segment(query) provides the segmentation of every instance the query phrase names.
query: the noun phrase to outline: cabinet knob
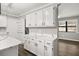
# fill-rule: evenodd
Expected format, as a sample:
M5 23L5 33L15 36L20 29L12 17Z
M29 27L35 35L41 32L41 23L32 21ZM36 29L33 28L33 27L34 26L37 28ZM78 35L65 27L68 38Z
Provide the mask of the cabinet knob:
M42 22L43 27L45 24L45 22Z
M30 40L28 43L30 44Z
M37 24L34 25L37 26Z
M37 42L36 44L35 42L35 46L38 46Z
M9 34L9 32L6 33Z
M34 14L37 15L37 13Z
M33 38L32 40L34 40Z
M44 49L47 50L47 46L44 46Z
M38 41L41 42L43 41Z
M50 43L46 43L49 45L50 45Z
M31 24L28 25L31 26Z

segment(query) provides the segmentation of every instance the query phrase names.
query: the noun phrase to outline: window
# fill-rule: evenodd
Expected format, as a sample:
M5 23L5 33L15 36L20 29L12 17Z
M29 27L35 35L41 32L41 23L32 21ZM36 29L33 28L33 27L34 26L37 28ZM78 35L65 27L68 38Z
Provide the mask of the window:
M67 20L59 20L59 31L64 32L76 32L77 28L76 30L77 24L77 19L69 19Z

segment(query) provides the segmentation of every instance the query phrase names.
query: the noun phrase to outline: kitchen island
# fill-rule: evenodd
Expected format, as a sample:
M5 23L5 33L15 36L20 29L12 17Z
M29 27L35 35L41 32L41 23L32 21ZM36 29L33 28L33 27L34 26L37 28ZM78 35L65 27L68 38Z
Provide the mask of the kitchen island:
M8 36L4 36L3 40L1 36L0 43L0 56L18 56L18 45L21 44L21 41L18 40L14 38Z

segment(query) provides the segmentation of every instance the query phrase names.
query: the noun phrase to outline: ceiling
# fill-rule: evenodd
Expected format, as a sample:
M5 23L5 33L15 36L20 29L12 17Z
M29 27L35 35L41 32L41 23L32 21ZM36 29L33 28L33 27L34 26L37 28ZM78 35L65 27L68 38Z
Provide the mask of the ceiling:
M15 15L13 16L18 16L26 12L28 12L28 11L33 9L44 5L48 3L1 3L1 12L2 14L13 15L11 16Z

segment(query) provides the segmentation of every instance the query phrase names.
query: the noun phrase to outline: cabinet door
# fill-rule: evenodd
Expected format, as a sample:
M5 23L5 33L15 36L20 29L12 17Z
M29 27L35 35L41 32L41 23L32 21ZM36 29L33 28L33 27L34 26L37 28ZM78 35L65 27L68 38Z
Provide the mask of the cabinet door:
M30 40L26 40L24 44L24 48L29 51L30 51L30 46L31 48L30 43L31 43Z
M36 50L37 46L35 45L35 41L33 40L30 41L30 47L31 45L30 50L31 52L36 55Z
M42 26L43 18L42 10L38 10L36 13L36 20L37 26Z
M22 42L24 37L25 32L24 29L25 31L24 23L24 19L20 18L19 18L16 23L17 25L17 39L21 40Z
M32 26L31 25L30 20L31 22L30 18L30 14L29 14L27 15L26 16L26 27Z
M44 46L45 51L44 49L45 52L45 56L52 56L53 55L52 51L53 52L52 48L48 46Z
M45 56L52 56L53 54L52 44L51 41L46 41L45 44L44 48L45 54Z
M34 12L30 14L30 19L31 27L35 27L36 25L36 13Z
M37 51L37 55L40 56L44 56L44 42L40 40L38 42Z
M44 18L45 26L53 26L53 7L51 6L49 7L48 7L44 9L43 10L43 14Z

